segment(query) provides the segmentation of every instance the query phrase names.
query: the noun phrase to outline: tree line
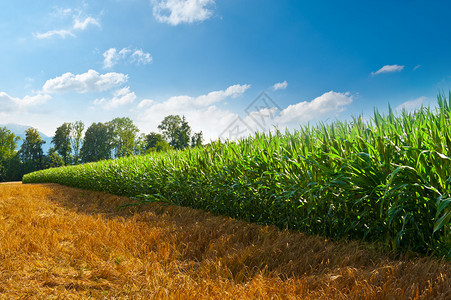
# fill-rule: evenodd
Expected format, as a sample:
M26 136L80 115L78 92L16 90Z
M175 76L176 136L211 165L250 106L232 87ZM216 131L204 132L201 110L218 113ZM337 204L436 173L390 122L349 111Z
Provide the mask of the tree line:
M30 128L25 131L25 137L19 150L16 150L20 138L5 127L0 127L0 181L14 181L21 180L22 176L27 173L47 168L84 163L135 155L139 155L176 149L182 150L188 147L195 147L203 144L203 132L193 133L185 117L177 115L168 115L158 126L160 133L154 132L139 135L139 130L128 117L117 118L105 123L93 123L85 130L85 124L81 121L70 123L64 123L57 128L51 142L52 146L45 155L41 146L45 143L36 128Z

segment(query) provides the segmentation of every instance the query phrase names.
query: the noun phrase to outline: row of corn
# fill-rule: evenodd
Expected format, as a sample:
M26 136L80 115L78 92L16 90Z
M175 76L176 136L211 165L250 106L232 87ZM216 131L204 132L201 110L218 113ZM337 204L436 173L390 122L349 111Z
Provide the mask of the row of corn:
M451 100L439 95L437 108L423 108L411 113L404 111L397 115L390 109L388 114L382 116L376 109L372 121L364 121L362 117L356 117L350 122L336 122L303 127L293 132L281 132L277 130L265 134L257 133L252 137L235 142L213 142L203 147L154 154L44 170L25 175L22 182L52 182L75 187L134 197L142 202L161 201L205 210L257 223L274 225L337 239L345 238L366 240L394 249L451 257Z

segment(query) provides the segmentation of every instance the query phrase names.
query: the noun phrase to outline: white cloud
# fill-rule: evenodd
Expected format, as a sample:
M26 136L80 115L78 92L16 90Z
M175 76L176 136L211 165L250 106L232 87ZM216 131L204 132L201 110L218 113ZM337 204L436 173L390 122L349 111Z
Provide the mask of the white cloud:
M216 2L213 0L152 0L151 2L153 5L153 14L156 19L160 22L167 23L171 25L177 25L181 23L187 23L200 22L206 20L212 16L212 10L208 7Z
M54 17L63 18L68 16L72 14L73 10L70 8L56 8L55 7L54 12L51 13L51 16Z
M137 125L145 132L156 131L157 127L166 116L171 115L184 115L192 129L193 132L197 132L202 131L206 142L209 142L211 139L216 140L219 136L230 124L238 115L228 110L220 109L214 105L200 108L196 108L194 107L181 109L176 107L171 107L168 105L161 105L155 104L145 109L141 109L137 116Z
M297 129L300 124L305 124L310 121L323 119L326 117L335 116L352 103L354 97L349 92L341 93L330 91L310 101L305 101L291 105L280 111L278 107L266 107L257 111L252 111L243 118L231 111L218 108L215 104L227 99L240 96L251 86L248 85L233 85L224 90L211 92L197 97L187 96L178 96L170 97L166 101L158 103L152 100L143 100L137 105L136 114L138 126L146 132L155 130L166 115L185 115L194 132L203 131L206 141L214 140L219 137L232 139L249 135L256 131L265 131L272 130L276 125L280 128ZM260 124L263 119L265 128Z
M248 114L244 119L244 121L249 128L251 128L252 132L256 132L257 131L261 132L270 130L273 126L278 125L278 121L277 114L279 113L277 107L266 107L257 111L253 111Z
M68 23L65 29L50 30L46 32L42 33L35 33L33 34L36 38L41 39L46 39L51 38L56 36L62 38L71 37L75 37L74 31L77 30L83 31L87 29L90 25L94 25L100 28L101 26L99 20L90 16L86 16L82 10L74 9L64 9L58 8L50 15L53 17L64 19L70 16L72 17L72 24Z
M95 18L89 17L87 17L83 19L85 20L81 20L78 18L74 18L74 22L73 29L86 30L86 28L91 24L100 27L100 23Z
M140 49L131 50L127 48L124 48L119 51L115 48L111 48L103 53L104 61L104 68L111 68L118 63L120 59L127 60L131 63L134 63L138 65L142 64L143 65L148 64L152 61L152 57L150 53L147 53Z
M417 65L413 68L414 71L421 67L421 65L419 64Z
M58 36L64 39L65 38L68 36L72 37L76 37L75 36L71 31L67 30L51 30L44 33L35 33L34 36L39 39L45 39L50 38L54 36Z
M375 72L371 72L371 75L377 75L382 73L399 72L403 70L404 69L404 65L385 65L377 71Z
M28 107L43 104L48 101L52 96L44 94L39 94L32 96L27 95L23 98L13 97L4 92L0 92L0 104L1 112L10 112L14 110L28 108Z
M120 106L132 103L136 98L136 97L135 93L130 91L130 86L129 88L128 86L121 89L117 90L112 93L113 97L112 99L100 98L102 99L96 99L94 102L95 105L99 105L103 107L105 109L111 109Z
M349 92L345 93L339 93L331 91L320 96L309 102L305 101L290 105L281 111L279 107L264 107L255 111L251 111L248 115L241 119L232 126L228 128L232 133L243 132L236 137L243 137L252 134L257 131L262 132L272 131L276 126L279 130L290 129L298 129L300 125L305 125L311 121L316 121L336 115L337 115L353 102L353 97ZM223 137L228 138L228 136Z
M428 99L427 97L423 96L420 97L416 99L407 101L397 106L396 109L397 110L399 111L404 109L408 111L412 111L422 106Z
M116 49L114 48L110 48L110 49L106 51L103 53L104 61L104 68L110 68L114 66L117 62L119 60L119 56Z
M242 95L246 90L250 88L250 85L244 84L246 85L241 85L237 84L229 87L226 90L216 91L211 92L206 95L202 95L194 99L190 98L195 105L200 106L207 106L221 101L228 97L235 98L236 98Z
M120 56L123 57L127 56L131 51L131 50L127 48L124 48L120 50L119 53Z
M28 95L26 96L22 99L16 102L20 107L25 107L43 104L53 97L47 94L36 94L38 95L30 96Z
M136 62L138 64L149 64L152 60L150 53L146 53L141 50L143 49L136 49L131 56L131 58L132 62Z
M304 124L312 120L317 120L325 116L343 111L346 107L352 103L353 97L349 92L341 93L330 91L320 96L309 102L305 101L289 106L281 111L279 116L276 119L276 123L285 126L297 126L300 124Z
M243 94L251 85L241 85L237 84L229 87L226 90L214 91L207 94L196 97L186 96L185 95L179 96L175 96L170 98L165 102L157 104L155 106L160 106L165 109L172 109L176 110L193 108L197 108L206 107L210 105L221 101L227 98L227 97L236 98Z
M152 106L155 102L154 100L150 99L145 99L141 101L140 102L137 107L139 109L147 108L148 107Z
M272 86L272 89L275 91L279 90L283 90L287 88L288 84L287 81L282 81L284 82L277 83Z
M6 93L4 92L0 92L0 111L3 112L9 112L13 110L15 106L15 101L17 99L10 96Z
M165 101L159 103L152 100L143 100L138 104L136 113L139 127L145 130L154 131L166 115L185 115L190 125L195 132L202 130L206 141L213 139L217 139L219 135L238 115L227 110L221 109L212 104L220 102L228 98L236 98L242 95L251 85L241 85L237 84L229 87L225 90L215 91L196 97L188 96L184 95L171 97Z
M86 73L75 75L69 72L55 78L47 80L43 87L43 93L70 92L84 93L89 92L99 92L109 90L122 84L128 80L128 75L125 74L112 72L104 74L100 74L94 70L89 70Z

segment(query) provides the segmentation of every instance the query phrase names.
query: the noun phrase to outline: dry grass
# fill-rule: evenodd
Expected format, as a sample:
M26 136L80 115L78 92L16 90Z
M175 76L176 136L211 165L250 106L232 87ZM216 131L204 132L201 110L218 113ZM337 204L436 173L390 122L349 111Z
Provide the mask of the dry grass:
M117 211L116 207L130 199L97 192L91 192L49 184L32 185L6 184L0 186L0 299L98 299L209 298L252 299L261 298L290 299L294 298L315 299L451 299L451 263L428 258L398 259L373 251L355 242L337 243L305 235L247 223L186 208L153 204L143 207Z

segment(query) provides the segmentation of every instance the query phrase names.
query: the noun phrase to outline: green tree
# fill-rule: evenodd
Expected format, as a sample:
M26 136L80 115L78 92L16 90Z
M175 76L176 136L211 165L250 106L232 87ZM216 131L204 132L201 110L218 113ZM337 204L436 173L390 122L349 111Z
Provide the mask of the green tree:
M194 133L192 137L191 138L191 147L195 147L203 145L202 144L204 139L203 138L203 134L201 130L199 133Z
M171 146L164 140L162 135L154 132L151 132L151 133L145 136L145 149L147 153L152 152L163 152L167 151L171 149Z
M134 154L135 146L136 136L139 130L133 123L131 119L127 117L121 118L116 118L106 124L111 128L112 136L112 145L114 148L115 157L129 156Z
M163 137L168 141L169 141L169 145L177 149L183 149L189 146L190 141L191 129L184 115L181 119L180 115L168 115L164 119L158 127L158 128L162 133Z
M46 142L42 140L42 139L37 129L31 127L25 131L25 139L23 143L19 152L20 158L24 165L24 172L26 173L42 169L43 165L43 154L42 145Z
M45 155L45 160L44 167L46 168L50 168L59 167L64 165L64 159L57 153L56 149L52 147L53 148L50 148L46 156Z
M169 145L177 149L178 132L182 119L177 115L169 115L164 118L160 125L158 125L158 129L162 132L163 137L169 142Z
M19 152L16 151L13 157L6 162L5 167L5 175L6 181L18 181L22 180L22 176L25 174L24 170L24 166L20 158Z
M52 138L52 142L54 145L56 151L63 157L64 165L67 165L71 151L71 124L69 123L64 123L59 127L57 128L54 137Z
M11 179L7 176L10 171L11 163L16 153L15 149L17 148L17 142L21 138L16 136L12 132L5 127L1 127L0 130L0 181L6 181Z
M81 157L83 162L92 162L111 158L112 144L112 135L109 126L99 122L100 123L94 123L86 130L84 141L80 151Z
M145 134L141 134L136 138L135 143L134 155L141 155L146 153L146 136Z
M83 137L82 137L85 126L83 122L81 121L77 121L71 124L71 130L70 135L72 148L74 153L74 157L73 162L74 164L78 164L80 160L80 151L83 141Z
M183 116L181 121L180 126L177 131L177 145L176 149L184 149L189 146L190 142L191 129L186 120L185 116Z

